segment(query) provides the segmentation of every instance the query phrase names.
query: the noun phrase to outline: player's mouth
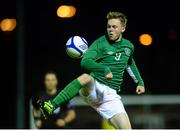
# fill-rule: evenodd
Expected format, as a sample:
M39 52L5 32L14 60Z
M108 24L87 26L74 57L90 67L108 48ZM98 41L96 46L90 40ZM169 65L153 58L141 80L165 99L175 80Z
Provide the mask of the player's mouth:
M117 39L116 35L112 33L109 33L108 36L109 40L114 41L118 40Z
M113 33L109 33L109 35L108 33L109 37L113 37Z
M113 39L115 37L113 33L109 33L108 35L110 39Z

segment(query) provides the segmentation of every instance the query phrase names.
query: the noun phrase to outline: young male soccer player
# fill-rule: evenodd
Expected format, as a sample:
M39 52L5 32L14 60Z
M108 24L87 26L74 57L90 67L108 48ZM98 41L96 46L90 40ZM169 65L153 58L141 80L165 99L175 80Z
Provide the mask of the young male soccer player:
M116 92L120 90L121 85L123 81L123 76L125 69L126 69L137 85L136 92L140 94L145 92L144 84L142 79L136 66L135 62L133 58L134 47L132 43L128 40L122 37L122 34L125 30L127 21L126 17L123 13L117 12L109 12L107 15L107 35L102 36L96 40L94 42L89 48L83 57L81 64L82 67L91 72L90 74L83 74L74 80L65 87L52 101L46 102L40 102L41 110L46 116L50 114L55 110L57 106L61 105L67 101L71 99L79 92L82 98L92 107L104 118L110 121L113 126L118 129L131 129L131 125L127 114L122 103L121 98Z

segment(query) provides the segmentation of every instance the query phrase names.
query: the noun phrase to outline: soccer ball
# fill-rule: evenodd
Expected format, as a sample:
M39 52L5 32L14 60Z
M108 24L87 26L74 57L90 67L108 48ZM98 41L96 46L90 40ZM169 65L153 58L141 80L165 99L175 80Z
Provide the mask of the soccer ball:
M79 59L77 58L82 58L83 54L87 51L88 47L88 43L83 37L79 36L73 36L69 38L66 44L66 51L69 57L70 56L72 58Z

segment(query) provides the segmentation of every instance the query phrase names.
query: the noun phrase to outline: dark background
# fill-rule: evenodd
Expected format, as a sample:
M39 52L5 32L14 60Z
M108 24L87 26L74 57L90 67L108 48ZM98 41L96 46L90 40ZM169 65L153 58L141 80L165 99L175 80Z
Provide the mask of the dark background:
M125 13L128 19L128 23L124 37L133 42L135 49L134 59L136 60L137 65L146 85L147 94L180 94L179 88L180 84L179 54L180 44L180 32L179 28L180 22L179 18L180 6L180 2L177 0L165 1L152 1L110 0L97 1L89 0L19 0L21 5L15 0L1 0L0 5L0 20L7 18L22 18L23 24L17 22L17 28L23 25L24 51L23 60L21 64L24 63L24 88L23 93L25 100L26 121L28 122L28 105L30 97L37 91L43 89L43 79L44 73L48 70L53 70L57 71L60 81L60 86L63 87L69 82L81 74L82 72L79 65L80 60L75 60L68 57L65 51L65 44L69 37L73 35L82 35L89 43L89 45L97 38L105 33L106 29L106 14L110 11L119 11ZM19 48L17 34L18 36L18 30L16 29L11 32L4 32L0 31L1 77L1 112L3 112L3 118L0 125L1 128L16 128L16 98L20 92L17 91L18 60L18 56L17 56ZM70 4L76 6L77 12L75 16L69 19L64 19L57 17L56 12L57 8L62 4ZM125 77L125 79L121 94L135 94L135 85L129 77ZM142 46L138 39L141 33L147 33L153 36L153 42L151 46ZM18 8L22 8L23 11L19 17L17 12ZM28 129L28 123L25 125Z

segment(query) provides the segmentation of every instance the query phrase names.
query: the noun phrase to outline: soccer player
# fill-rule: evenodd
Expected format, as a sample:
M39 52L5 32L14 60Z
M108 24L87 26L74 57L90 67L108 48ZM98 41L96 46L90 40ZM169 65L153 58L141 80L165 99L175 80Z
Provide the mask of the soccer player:
M40 102L39 104L41 108L42 113L44 113L45 117L49 115L55 110L57 106L61 105L71 99L79 92L80 96L92 107L104 118L108 120L115 128L120 129L131 129L131 125L127 114L122 103L120 95L117 94L117 91L120 91L121 85L123 81L123 76L125 69L134 80L137 85L136 92L138 94L144 93L145 89L143 81L136 66L135 62L133 58L134 48L133 44L128 40L122 37L122 35L126 28L127 20L126 16L120 12L109 12L107 15L107 34L96 39L92 44L84 55L81 62L81 67L89 72L81 75L66 86L53 100L46 102Z
M36 105L36 99L38 99L42 101L51 100L55 97L58 92L58 83L57 74L53 71L49 71L45 73L44 84L45 90L40 92L34 97L33 98L33 102L32 100L33 106L33 114L35 125L38 128L45 129L52 128L68 128L69 124L70 123L75 119L76 115L75 111L72 105L68 102L62 105L57 107L56 111L53 112L51 117L48 118L48 120L44 120L43 116L41 115L39 110L37 106Z

